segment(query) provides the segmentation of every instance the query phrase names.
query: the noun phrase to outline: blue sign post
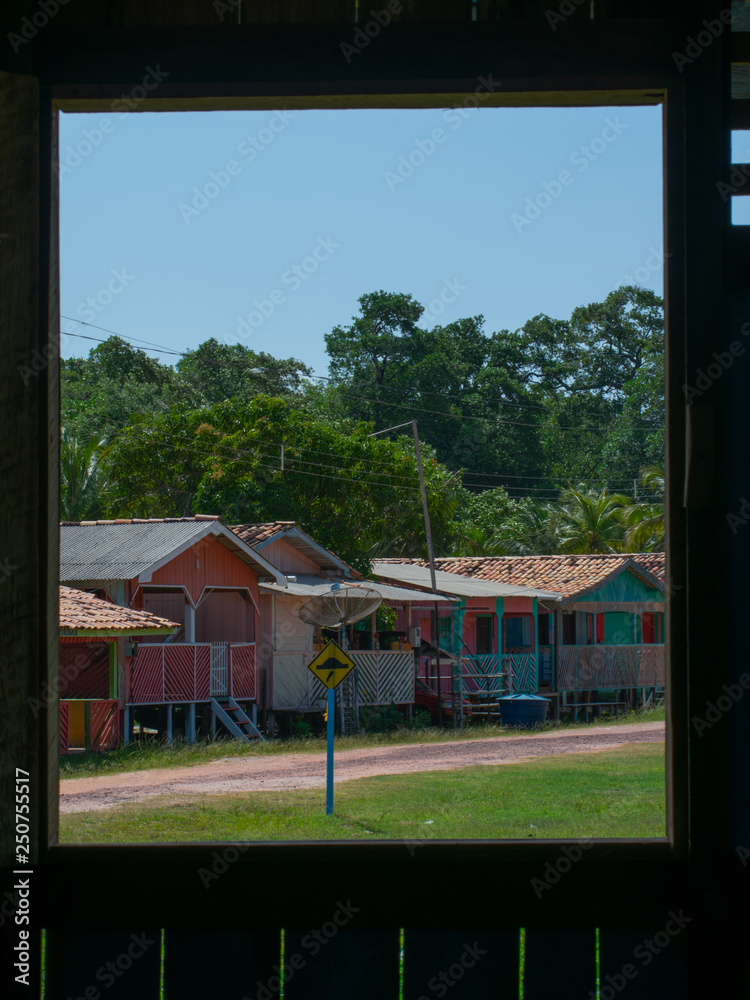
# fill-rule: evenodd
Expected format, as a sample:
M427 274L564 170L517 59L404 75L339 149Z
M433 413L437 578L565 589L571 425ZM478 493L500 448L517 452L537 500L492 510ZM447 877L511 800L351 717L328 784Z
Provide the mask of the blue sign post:
M354 667L354 662L338 643L330 641L322 651L308 664L308 668L327 689L327 772L326 795L326 815L333 814L333 774L335 706L335 689Z
M334 763L334 729L335 707L335 688L329 688L327 696L327 772L326 795L326 815L332 815L334 798L333 791Z

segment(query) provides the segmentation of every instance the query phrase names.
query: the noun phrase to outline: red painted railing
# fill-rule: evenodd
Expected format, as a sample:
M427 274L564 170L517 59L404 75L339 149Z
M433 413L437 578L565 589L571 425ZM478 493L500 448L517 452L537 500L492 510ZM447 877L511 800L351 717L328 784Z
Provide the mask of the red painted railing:
M129 705L204 702L214 696L231 695L242 700L254 700L256 689L255 644L220 644L216 643L156 644L142 643L131 663L129 689L125 700Z
M69 753L69 707L67 701L60 701L59 706L59 753L62 755Z
M229 683L230 693L234 698L242 700L255 700L256 693L255 644L250 644L244 645L230 645L229 651L230 655L229 668L230 674Z
M68 754L70 750L70 721L71 705L82 706L85 717L84 734L84 746L75 748L95 751L112 749L118 745L120 736L120 705L117 699L92 700L87 699L63 700L59 702L59 749L61 754Z

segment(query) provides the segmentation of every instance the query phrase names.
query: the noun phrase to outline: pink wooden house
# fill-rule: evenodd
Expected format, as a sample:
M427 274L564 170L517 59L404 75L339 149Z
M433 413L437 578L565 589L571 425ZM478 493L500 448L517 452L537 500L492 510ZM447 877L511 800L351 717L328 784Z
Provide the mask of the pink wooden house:
M61 754L67 754L72 750L106 750L117 746L120 740L122 716L120 697L121 673L119 665L124 653L123 642L141 634L152 640L166 638L175 634L179 625L146 612L121 607L83 591L61 586L59 593L59 616L60 632L58 692L59 698L59 749ZM124 657L125 673L129 666L128 657Z
M64 523L61 527L61 582L99 594L120 606L149 613L178 624L176 634L157 638L145 632L132 643L119 648L117 669L122 679L119 696L123 712L122 738L129 739L135 724L165 733L169 740L177 731L193 742L197 728L214 734L218 723L238 739L258 734L255 727L256 677L256 637L259 619L259 581L283 583L285 578L265 557L256 552L216 517L201 515L189 518Z

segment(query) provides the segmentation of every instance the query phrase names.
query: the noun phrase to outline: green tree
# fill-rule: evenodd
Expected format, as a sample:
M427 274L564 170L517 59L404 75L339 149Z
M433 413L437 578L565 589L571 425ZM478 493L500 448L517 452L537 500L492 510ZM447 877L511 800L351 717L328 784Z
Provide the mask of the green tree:
M379 429L417 417L421 439L435 448L440 460L454 470L464 470L475 479L485 472L516 474L521 468L527 469L537 453L535 425L538 419L535 411L524 412L522 420L510 403L527 398L508 358L500 357L495 340L484 332L484 317L476 316L426 330L418 325L424 309L411 296L380 291L359 298L361 314L347 327L337 327L325 337L335 389L348 417L372 422Z
M61 437L60 466L60 508L61 520L72 521L95 519L102 515L105 506L111 498L111 487L102 466L102 461L107 453L107 439L93 439L83 442L71 434L64 427Z
M630 503L629 497L619 494L584 492L570 488L564 492L559 505L561 528L560 550L564 552L583 553L616 552L621 550L625 531L622 516L623 509Z
M393 441L368 437L371 428L364 425L341 431L289 407L284 399L258 396L244 402L234 400L188 413L175 408L163 416L139 418L121 432L110 454L109 471L117 486L117 499L109 507L114 516L175 516L196 513L218 513L229 523L283 519L294 520L325 545L365 572L369 572L368 549L386 537L420 555L426 554L422 507L413 442L407 435ZM426 447L422 452L435 546L446 546L452 534L458 481ZM284 445L284 470L281 466L281 441Z
M654 551L663 551L665 542L664 500L665 492L665 476L663 466L655 464L646 467L641 471L640 480L641 487L648 492L648 499L644 499L623 509L623 518L625 526L624 547L627 551L635 552Z
M176 386L182 403L193 408L210 406L232 398L247 399L257 395L279 396L300 391L302 377L311 374L312 369L295 359L278 359L264 352L258 353L240 344L222 344L212 337L187 354L176 364Z
M92 349L87 358L74 358L61 361L61 402L62 420L68 431L82 440L111 435L127 423L134 414L166 412L172 399L174 370L135 348L117 336L112 336L105 342Z

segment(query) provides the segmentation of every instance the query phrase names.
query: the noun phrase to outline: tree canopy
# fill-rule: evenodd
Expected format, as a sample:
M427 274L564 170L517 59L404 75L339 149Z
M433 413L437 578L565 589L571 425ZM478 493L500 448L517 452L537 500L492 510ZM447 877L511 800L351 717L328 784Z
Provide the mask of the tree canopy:
M438 554L485 554L572 551L630 551L663 546L663 324L661 300L649 290L630 286L616 289L601 302L578 307L567 320L538 314L516 331L487 332L481 314L445 324L426 325L423 306L409 294L378 291L360 296L358 314L325 335L331 377L321 385L303 362L209 339L168 366L114 335L87 356L62 362L62 406L64 427L63 516L170 516L216 512L229 522L275 519L296 520L319 540L362 569L373 555L425 555L424 531L413 440L401 429L373 439L370 434L416 418L422 445L435 548Z

